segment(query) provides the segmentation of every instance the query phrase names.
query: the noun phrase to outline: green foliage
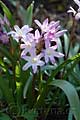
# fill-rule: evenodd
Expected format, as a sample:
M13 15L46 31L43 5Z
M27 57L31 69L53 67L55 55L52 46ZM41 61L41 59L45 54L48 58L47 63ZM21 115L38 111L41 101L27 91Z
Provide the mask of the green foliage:
M9 116L3 113L0 113L0 120L12 120Z
M24 19L23 23L25 24L28 24L30 27L32 25L32 21L33 11L34 3L31 3L31 4L24 13L24 17L23 15Z
M6 15L12 26L15 24L15 21L11 12L10 11L2 1L0 1L0 6L1 6L3 10L5 15Z
M32 111L25 112L22 116L28 120L35 120L37 118L37 114L35 110L30 110Z
M52 81L49 85L52 85L58 87L63 90L67 97L69 102L71 111L73 114L76 120L79 120L80 116L80 103L78 95L76 91L76 90L73 85L72 86L69 82L62 80L56 80Z
M13 117L14 112L15 113L17 117L18 116L22 117L28 120L35 120L38 116L38 108L43 108L45 112L45 109L47 105L46 115L43 111L45 117L47 115L50 109L53 104L53 102L56 102L56 98L61 98L61 100L57 100L60 102L62 99L62 95L64 100L63 102L65 106L66 102L64 98L64 92L69 102L70 109L68 117L68 120L72 120L73 114L75 118L74 119L79 120L80 116L80 102L79 97L80 95L77 94L77 90L79 93L80 89L80 68L79 64L80 60L80 54L79 52L80 46L76 41L75 46L70 45L69 36L70 35L64 34L63 38L60 38L63 40L58 39L58 51L64 53L65 56L59 60L58 59L56 65L52 65L49 63L41 68L37 73L38 74L33 74L33 73L30 68L26 71L22 71L22 67L24 63L24 59L23 61L20 56L21 51L20 47L20 43L18 43L13 39L10 36L10 41L9 46L0 44L0 90L1 100L5 100L5 102L7 102L9 108L10 114ZM27 24L31 26L32 25L33 9L34 4L32 2L31 4L27 9L27 10L20 6L19 7L18 15L22 16L23 24ZM1 0L0 5L10 22L12 26L16 23L10 11L4 4ZM3 120L11 120L8 115L5 114L1 112L0 115L0 119ZM4 25L5 30L7 31L6 27ZM63 92L60 91L61 88ZM15 3L14 6L16 6ZM64 43L64 48L63 46Z

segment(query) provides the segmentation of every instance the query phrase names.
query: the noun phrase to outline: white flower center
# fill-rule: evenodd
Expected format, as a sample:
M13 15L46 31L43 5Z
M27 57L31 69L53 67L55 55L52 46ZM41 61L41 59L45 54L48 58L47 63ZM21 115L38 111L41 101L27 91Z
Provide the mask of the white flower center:
M51 51L49 49L45 52L47 52L47 55L51 55Z
M32 61L32 63L36 63L37 62L37 58L33 58Z
M19 36L22 36L23 35L21 30L19 30L18 33Z

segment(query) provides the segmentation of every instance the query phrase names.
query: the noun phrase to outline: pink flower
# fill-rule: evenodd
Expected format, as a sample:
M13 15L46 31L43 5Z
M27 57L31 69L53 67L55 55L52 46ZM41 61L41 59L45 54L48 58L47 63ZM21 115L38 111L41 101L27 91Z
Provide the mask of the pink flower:
M49 28L49 29L47 33L44 34L44 38L47 39L52 40L50 41L55 40L61 36L66 32L68 31L66 30L60 30L61 26L60 28L59 22L60 21L56 22L55 23L51 25L50 23Z
M21 52L21 56L26 55L28 53L30 53L31 55L32 50L37 48L34 47L36 46L36 42L34 40L34 35L31 33L29 33L27 34L25 39L22 39L22 42L24 43L21 43L20 48L24 50Z
M19 42L19 39L25 39L27 34L28 33L34 29L30 28L29 27L28 25L24 25L21 29L16 25L15 24L14 29L16 31L12 31L8 33L8 35L12 35L13 38L18 42Z
M23 45L22 43L20 47L22 48L20 49L23 49L22 53L21 51L21 56L23 56L27 54L28 53L32 54L31 53L33 49L35 49L35 42L34 41L32 42L27 41L27 43L26 41ZM36 51L37 50L35 50L35 51Z
M47 64L50 60L53 65L55 62L55 57L59 58L64 56L62 53L54 51L58 48L57 47L55 44L55 46L49 47L44 50L45 63L46 62Z
M23 66L22 70L23 68L24 72L26 70L30 67L32 66L33 72L34 73L38 72L37 71L37 67L39 66L43 66L45 63L41 60L40 60L43 56L43 54L41 54L37 55L33 53L31 56L23 56L22 58L28 62Z
M44 20L42 24L37 20L35 20L35 22L40 28L42 32L42 34L48 31L48 18Z
M47 31L44 35L45 44L50 44L49 42L53 41L57 42L57 39L61 36L66 32L68 31L66 30L60 30L61 26L60 28L59 21L56 22L52 24L53 23L50 23L48 33ZM47 43L47 42L48 42L49 43Z

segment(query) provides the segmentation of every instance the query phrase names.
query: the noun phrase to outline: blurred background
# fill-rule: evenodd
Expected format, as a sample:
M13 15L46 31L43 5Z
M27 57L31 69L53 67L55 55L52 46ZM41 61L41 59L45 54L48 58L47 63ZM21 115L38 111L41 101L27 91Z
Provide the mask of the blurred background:
M68 29L70 31L71 29L73 20L72 15L67 13L67 9L68 11L70 6L72 6L76 11L78 8L78 7L74 2L73 0L34 0L33 17L33 22L34 20L34 19L38 19L42 22L44 19L48 17L50 21L51 20L60 20L61 22L62 27ZM23 21L24 17L22 16L24 9L25 11L28 7L33 1L33 0L0 0L6 4L6 5L10 10L14 16L16 20L16 23L20 26L22 26L24 24ZM78 24L76 31L77 34L79 35L80 26ZM0 7L0 13L3 13L2 9ZM34 27L34 22L33 25Z

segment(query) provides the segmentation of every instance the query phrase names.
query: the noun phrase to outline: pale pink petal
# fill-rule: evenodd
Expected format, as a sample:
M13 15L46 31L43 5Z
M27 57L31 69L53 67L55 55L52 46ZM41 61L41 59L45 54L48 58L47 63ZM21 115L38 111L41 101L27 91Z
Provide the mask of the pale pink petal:
M21 30L18 25L14 25L14 28L16 32Z
M63 54L59 52L53 51L53 55L56 57L61 58L59 57L64 57L64 54Z
M30 63L26 63L22 68L24 71L28 69L31 65Z
M21 55L21 58L27 61L30 61L32 59L28 56L23 55L22 57Z
M21 44L20 47L22 49L26 48L26 44Z
M60 23L60 21L58 21L53 23L51 22L49 26L50 28L51 29L58 26Z
M45 39L45 48L51 47L50 46L51 44L49 39Z
M58 47L57 43L56 45L52 46L51 48L54 50L56 50Z
M33 47L30 51L30 53L31 57L35 57L36 55L36 49L34 48Z
M48 25L48 18L43 21L43 25L46 26Z
M78 13L75 15L75 19L78 20L80 19L80 13Z
M78 0L74 0L74 1L80 8L80 1Z
M53 58L51 55L50 60L53 65L55 62L54 56Z
M41 54L37 55L37 58L40 59L45 55L43 53L39 53Z
M24 25L21 29L23 32L25 34L33 30L31 27L30 29L28 25Z
M42 24L37 20L34 20L34 21L41 29Z
M10 31L12 32L8 32L7 35L16 35L16 32L14 31Z
M23 56L27 54L28 50L28 49L25 48L21 53L21 56Z
M55 38L56 36L57 38L61 36L66 32L68 31L66 30L62 30L60 31L55 34Z
M35 39L39 39L40 38L40 34L38 28L35 32Z
M39 66L43 66L45 63L43 61L39 60L37 64Z
M48 63L49 61L49 59L47 55L45 55L45 62Z

